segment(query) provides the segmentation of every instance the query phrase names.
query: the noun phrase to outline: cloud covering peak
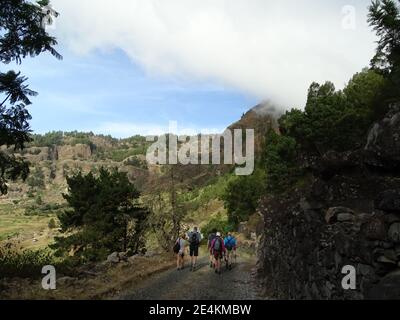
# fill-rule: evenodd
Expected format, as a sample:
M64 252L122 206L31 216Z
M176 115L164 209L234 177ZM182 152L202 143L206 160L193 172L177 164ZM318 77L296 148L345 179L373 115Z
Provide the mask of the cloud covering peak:
M348 81L351 75L368 65L374 49L374 36L366 22L368 0L355 1L354 11L339 1L301 0L297 1L287 0L200 0L84 0L52 0L54 8L62 14L57 22L55 32L60 42L78 54L83 54L96 50L121 49L136 63L152 76L216 82L262 99L269 99L285 107L304 106L307 88L312 81L332 81L340 88ZM344 28L343 23L347 26L349 21L356 28Z

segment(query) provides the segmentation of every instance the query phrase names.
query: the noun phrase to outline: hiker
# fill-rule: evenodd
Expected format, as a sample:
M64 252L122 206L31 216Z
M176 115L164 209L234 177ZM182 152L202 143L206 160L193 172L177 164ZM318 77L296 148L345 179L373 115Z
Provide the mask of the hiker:
M221 233L217 231L215 239L212 241L211 248L215 261L215 271L217 274L221 274L221 261L224 255L226 250L225 251L224 241L221 237Z
M213 268L214 266L214 259L213 254L211 248L212 241L215 239L217 231L216 229L213 229L209 235L208 236L207 247L209 251L209 254L210 268Z
M224 240L224 245L226 249L227 254L226 255L226 261L227 269L231 270L232 268L232 261L233 257L236 257L236 252L237 242L235 237L229 232L227 236Z
M199 247L201 239L201 235L198 231L198 227L194 227L192 231L188 233L189 245L190 254L191 260L191 271L194 271L196 267L197 260L199 253Z
M177 270L179 271L183 269L184 269L184 265L185 247L186 243L185 236L183 233L176 241L173 249L177 256Z

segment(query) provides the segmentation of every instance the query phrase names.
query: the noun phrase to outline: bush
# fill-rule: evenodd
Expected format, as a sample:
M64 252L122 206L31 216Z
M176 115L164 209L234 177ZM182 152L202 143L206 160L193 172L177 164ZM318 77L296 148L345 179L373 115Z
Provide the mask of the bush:
M229 222L227 217L225 217L221 214L218 214L218 215L212 218L206 225L202 227L201 231L203 235L203 236L206 240L208 236L214 229L220 232L221 232L225 233L234 231L234 225Z
M0 277L40 277L41 273L42 267L46 265L55 265L56 263L52 255L49 250L27 250L19 251L15 249L6 247L0 247Z
M50 247L56 250L56 256L68 256L72 249L80 248L75 253L77 259L83 262L104 260L109 253L116 251L125 251L130 247L135 253L142 244L148 211L137 203L140 193L127 177L126 173L122 173L115 169L110 172L101 167L97 177L91 172L85 176L80 172L73 176L67 178L70 193L62 195L68 202L70 208L58 214L62 232L67 234L63 237L56 237L56 242Z
M290 137L280 135L271 130L267 135L265 143L264 153L262 158L266 174L266 190L272 193L279 193L285 191L299 177L300 171L297 164L297 145L295 140Z
M54 218L51 218L48 224L48 228L51 229L55 229L57 226L55 221Z
M224 205L228 213L228 221L236 227L241 222L246 221L256 210L259 199L265 191L265 183L266 179L264 170L260 169L256 169L252 175L248 176L243 176L237 177L229 182L222 197L221 197L224 202Z

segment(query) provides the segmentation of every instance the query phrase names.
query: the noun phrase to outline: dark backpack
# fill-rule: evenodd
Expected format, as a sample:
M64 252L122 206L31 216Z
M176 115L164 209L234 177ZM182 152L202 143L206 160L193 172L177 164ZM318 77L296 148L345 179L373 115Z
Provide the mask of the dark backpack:
M173 252L177 254L178 252L179 254L180 248L180 239L178 239L175 244L173 248Z
M199 243L197 233L193 232L191 235L190 242L191 245L198 245Z
M214 251L218 252L222 252L222 239L219 237L218 236L215 240L213 248Z

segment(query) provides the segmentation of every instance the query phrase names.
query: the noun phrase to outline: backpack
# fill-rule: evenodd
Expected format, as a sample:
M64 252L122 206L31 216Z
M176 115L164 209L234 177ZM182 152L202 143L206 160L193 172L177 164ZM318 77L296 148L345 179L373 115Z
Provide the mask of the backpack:
M173 248L173 252L177 254L178 252L179 254L180 248L180 239L178 239L175 244Z
M221 252L222 250L222 239L219 237L217 237L214 242L213 250L217 252Z
M197 233L193 232L191 235L190 241L191 245L198 245L199 243L197 235Z
M233 243L234 243L234 239L235 238L232 237L228 238L228 239L225 245L225 246L227 249L228 250L232 250L234 246Z

